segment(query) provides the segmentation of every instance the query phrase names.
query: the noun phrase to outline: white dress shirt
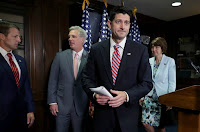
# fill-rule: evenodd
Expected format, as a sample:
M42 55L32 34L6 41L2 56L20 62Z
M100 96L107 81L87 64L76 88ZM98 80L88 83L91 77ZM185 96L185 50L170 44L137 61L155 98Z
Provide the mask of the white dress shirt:
M120 58L122 59L122 57L125 45L127 38L126 37L119 43L120 47L119 46L118 50L120 54ZM111 68L112 66L112 59L114 51L115 51L114 46L116 43L114 42L112 38L110 40L110 58ZM124 102L128 102L129 101L129 97L127 93L128 92L123 91L126 93L127 97L126 101Z
M110 42L110 57L111 67L112 65L112 57L115 50L114 47L115 43L116 44L111 37ZM119 43L120 47L118 50L120 54L120 58L122 58L123 52L125 45L127 37L126 39L126 37Z
M76 53L78 54L78 70L81 62L81 61L83 50L82 48L82 50L78 52L78 53L73 50L72 57L73 55L73 61Z

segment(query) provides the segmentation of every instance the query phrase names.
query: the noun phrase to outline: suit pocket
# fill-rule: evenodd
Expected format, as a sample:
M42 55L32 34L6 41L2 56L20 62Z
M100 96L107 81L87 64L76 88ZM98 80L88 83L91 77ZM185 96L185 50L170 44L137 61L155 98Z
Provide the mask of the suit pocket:
M63 96L64 94L64 85L60 84L58 84L57 95L59 96Z
M6 105L0 104L0 120L5 120L5 119L8 115L8 110L6 110Z
M7 118L8 114L8 112L0 112L0 120L5 120Z
M168 82L168 78L167 74L163 74L163 77L160 77L161 81L163 84L167 82Z
M57 95L62 97L64 94L63 90L58 90L57 93Z

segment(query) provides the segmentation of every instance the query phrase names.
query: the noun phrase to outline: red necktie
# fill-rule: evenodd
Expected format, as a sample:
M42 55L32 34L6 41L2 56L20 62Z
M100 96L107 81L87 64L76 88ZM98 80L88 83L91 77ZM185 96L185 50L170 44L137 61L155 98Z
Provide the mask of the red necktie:
M73 62L74 74L75 79L76 79L78 71L78 53L75 53L75 54Z
M121 47L119 46L121 45L117 44L113 46L115 47L114 48L115 50L112 57L112 71L113 85L115 85L115 80L116 82L117 75L121 60L119 50L117 50Z
M20 80L19 79L19 72L17 67L13 61L12 58L12 54L11 53L7 53L7 55L9 58L10 65L14 76L16 81L17 87L19 87Z

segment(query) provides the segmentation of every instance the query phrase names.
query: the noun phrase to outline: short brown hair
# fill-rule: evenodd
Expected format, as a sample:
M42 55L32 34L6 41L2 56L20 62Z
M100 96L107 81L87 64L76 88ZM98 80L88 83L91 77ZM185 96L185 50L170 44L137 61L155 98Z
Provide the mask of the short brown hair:
M132 17L133 19L132 15L133 16L131 11L124 7L120 6L117 6L111 10L110 13L109 20L112 22L115 18L116 14L118 14L122 13L124 16L125 14L129 15L130 19L130 22L132 22Z
M163 53L166 53L167 51L167 43L165 39L161 37L158 37L154 39L154 41L153 39L151 43L151 47L156 46L160 46L162 50Z
M4 21L0 21L0 33L4 34L6 37L9 33L9 29L11 28L15 28L19 30L19 29L20 28L15 25Z

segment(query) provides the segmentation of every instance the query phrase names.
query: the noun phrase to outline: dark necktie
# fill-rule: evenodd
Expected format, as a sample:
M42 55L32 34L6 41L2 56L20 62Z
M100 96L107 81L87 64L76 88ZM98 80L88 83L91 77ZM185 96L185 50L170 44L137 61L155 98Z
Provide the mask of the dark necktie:
M11 68L16 81L17 87L19 87L20 80L19 79L19 72L17 67L13 61L12 56L12 54L11 53L7 53L7 55L9 58L10 66Z
M118 71L120 64L121 60L119 50L117 50L121 47L120 46L119 44L115 44L114 47L115 50L112 57L112 71L113 85L115 85L116 80L118 72Z

